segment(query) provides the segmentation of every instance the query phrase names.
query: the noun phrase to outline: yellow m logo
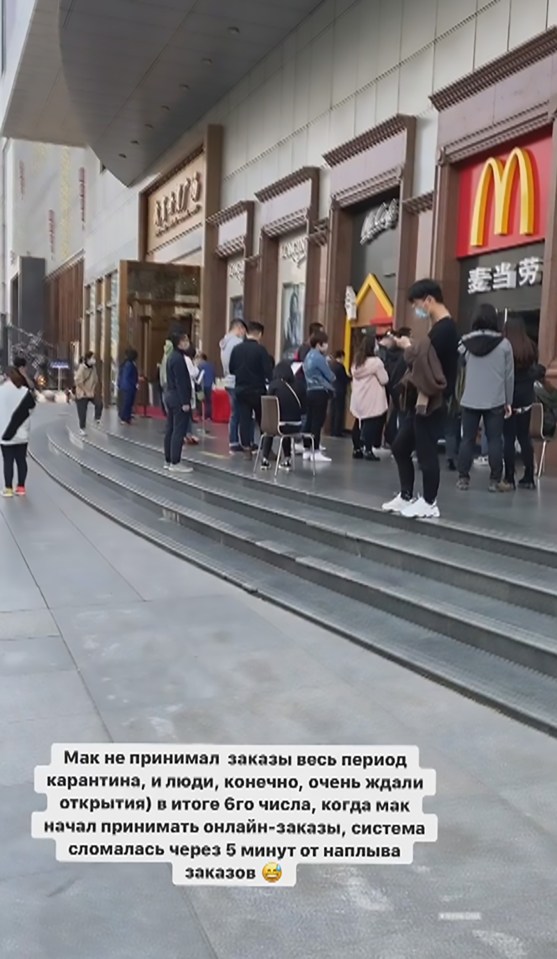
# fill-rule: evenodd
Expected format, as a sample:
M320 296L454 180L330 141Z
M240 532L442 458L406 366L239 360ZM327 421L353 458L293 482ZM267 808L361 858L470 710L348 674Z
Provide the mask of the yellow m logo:
M495 204L494 215L494 233L498 236L508 236L513 183L516 175L520 177L520 234L526 236L534 234L535 207L535 190L532 160L528 151L515 147L505 162L499 159L490 158L485 165L477 189L473 214L470 246L481 247L485 242L487 207L490 187L493 182Z

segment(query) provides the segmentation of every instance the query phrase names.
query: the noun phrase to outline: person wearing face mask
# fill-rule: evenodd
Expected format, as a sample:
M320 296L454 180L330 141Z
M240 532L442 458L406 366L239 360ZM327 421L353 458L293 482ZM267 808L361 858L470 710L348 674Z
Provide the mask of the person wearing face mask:
M75 392L79 426L81 435L85 437L86 431L87 410L91 402L95 408L95 424L99 425L100 418L96 398L98 394L99 383L94 353L90 350L80 361L75 377Z
M427 338L436 356L425 357L424 368L431 382L431 395L418 395L408 409L392 447L399 474L400 491L395 498L383 505L383 511L400 514L408 518L434 519L440 516L437 501L440 479L438 444L445 434L447 407L455 392L457 375L459 339L456 325L443 301L442 289L435 280L426 279L416 282L409 291L408 298L418 319L427 320L432 324ZM412 457L415 449L423 478L423 495L415 499L414 494L415 473ZM410 341L401 340L400 345L406 350L405 358L410 361L412 350ZM439 391L440 376L445 383Z

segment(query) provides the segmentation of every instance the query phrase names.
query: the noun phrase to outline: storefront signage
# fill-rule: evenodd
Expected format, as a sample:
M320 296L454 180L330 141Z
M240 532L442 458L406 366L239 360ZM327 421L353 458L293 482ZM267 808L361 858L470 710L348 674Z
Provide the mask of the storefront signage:
M534 231L535 205L535 190L533 162L528 150L518 148L513 150L505 161L498 158L491 158L486 161L477 188L472 223L470 243L474 248L484 246L486 232L489 191L493 189L494 202L493 229L496 236L509 236L511 204L515 177L519 178L519 231L522 236L531 237Z
M536 243L544 240L549 194L548 188L551 168L551 137L545 137L513 148L463 168L459 175L459 202L457 256L462 257Z
M468 272L468 294L477 294L535 286L541 284L543 279L543 261L541 257L528 257L519 261L519 263L503 262L493 267L476 267Z
M281 255L283 260L289 260L293 262L296 267L300 267L306 260L307 256L307 241L306 237L301 237L285 242L281 248Z
M150 253L202 224L204 216L205 158L203 154L186 165L158 188L147 195L147 232L146 253Z
M230 280L243 284L245 273L245 262L243 259L238 261L233 261L229 263L228 276Z
M360 241L362 246L369 244L378 236L383 232L397 227L399 219L399 201L394 199L389 203L383 203L378 209L371 212L367 215L363 223Z
M352 287L347 287L345 295L345 306L346 318L351 321L357 320L357 299L355 291Z
M192 177L187 176L170 192L155 202L154 220L156 236L159 237L163 236L175 227L199 213L202 208L202 181L201 174L198 170Z

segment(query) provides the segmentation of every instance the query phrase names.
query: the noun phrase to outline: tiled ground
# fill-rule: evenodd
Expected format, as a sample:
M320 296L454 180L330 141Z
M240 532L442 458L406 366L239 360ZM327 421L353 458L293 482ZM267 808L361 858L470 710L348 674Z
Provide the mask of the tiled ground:
M28 500L0 502L0 956L27 959L252 959L283 956L294 959L551 959L557 955L555 904L557 892L557 744L546 738L190 567L105 520L61 490L32 465ZM52 741L249 742L256 738L263 743L415 743L420 747L422 765L438 769L438 797L426 804L439 815L439 843L416 848L414 866L395 869L345 866L301 867L295 890L176 889L165 866L58 865L52 843L30 839L30 814L45 802L32 791L33 767L48 761Z

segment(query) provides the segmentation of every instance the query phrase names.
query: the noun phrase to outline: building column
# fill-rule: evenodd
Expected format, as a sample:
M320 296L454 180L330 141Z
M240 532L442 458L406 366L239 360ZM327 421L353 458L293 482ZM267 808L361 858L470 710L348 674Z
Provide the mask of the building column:
M441 156L437 165L434 213L434 240L432 264L434 276L442 287L445 303L453 316L458 317L460 289L460 266L456 256L458 220L458 204L456 200L458 193L458 174L454 167Z
M557 314L555 306L557 302L557 103L552 111L553 126L552 131L552 159L549 189L549 208L547 212L547 230L545 242L544 263L544 278L543 282L539 334L539 346L540 360L547 368L550 380L557 381Z
M331 207L328 253L328 277L324 320L332 349L336 350L344 348L345 324L345 301L346 289L351 280L352 242L352 219L349 213L333 200Z

